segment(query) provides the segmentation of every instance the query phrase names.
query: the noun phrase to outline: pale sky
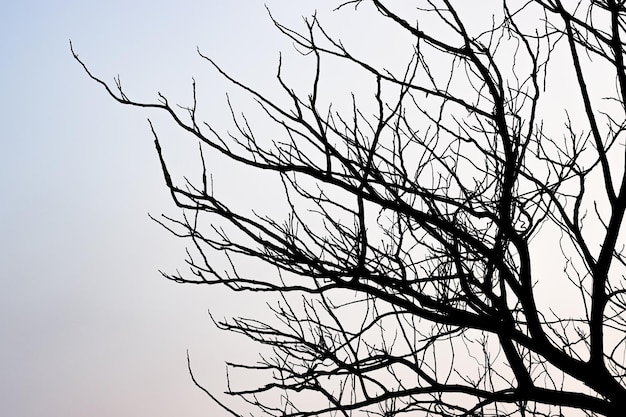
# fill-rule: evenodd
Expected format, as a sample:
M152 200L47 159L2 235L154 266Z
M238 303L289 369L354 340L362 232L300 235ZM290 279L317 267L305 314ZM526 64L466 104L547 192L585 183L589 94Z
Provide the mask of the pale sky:
M173 270L182 265L184 246L148 218L148 212L176 214L163 181L146 118L151 114L115 104L82 70L70 55L68 39L93 72L109 82L119 73L129 93L137 99L154 100L158 90L182 101L189 100L191 77L209 69L196 55L196 46L250 82L261 72L257 86L274 74L279 51L285 44L273 44L280 37L269 20L262 1L79 1L24 1L3 3L0 13L0 78L2 130L0 137L0 282L0 415L9 417L202 416L224 415L192 383L186 370L186 349L190 353L200 380L217 391L225 388L224 360L240 357L241 344L217 331L206 314L209 307L219 318L227 313L228 291L178 285L162 278L157 269ZM290 20L311 9L287 0L268 2L278 15ZM219 77L213 77L220 98L212 104L224 103Z
M147 120L149 116L164 139L166 156L176 164L197 165L177 144L178 131L161 115L119 105L88 77L71 55L68 40L93 73L109 82L119 74L128 96L139 101L155 101L159 90L173 103L190 104L192 76L197 79L204 113L218 126L228 118L224 97L226 91L234 92L196 54L196 46L235 76L265 92L273 90L279 50L287 53L291 46L273 26L261 0L156 1L112 0L106 2L26 0L4 4L0 11L0 111L2 124L0 143L0 417L225 416L190 380L186 366L186 350L190 352L199 381L216 392L225 390L225 360L236 361L255 352L240 339L218 331L207 315L208 308L218 318L234 314L254 316L259 306L253 299L235 297L223 289L180 285L167 281L157 271L183 269L184 245L149 219L148 214L177 214L164 183ZM239 193L237 184L250 181L243 171L234 171L217 159L209 159L212 171L224 173L217 189L244 206L256 206L266 190L256 186L256 193ZM279 21L295 27L320 4L329 4L323 0L274 0L265 2ZM377 49L388 65L395 51L376 40L376 31L358 32L369 39L356 47ZM306 64L288 60L290 79L306 78ZM548 255L539 252L538 262L549 263ZM334 74L337 80L353 78L351 74ZM341 21L344 30L352 21Z

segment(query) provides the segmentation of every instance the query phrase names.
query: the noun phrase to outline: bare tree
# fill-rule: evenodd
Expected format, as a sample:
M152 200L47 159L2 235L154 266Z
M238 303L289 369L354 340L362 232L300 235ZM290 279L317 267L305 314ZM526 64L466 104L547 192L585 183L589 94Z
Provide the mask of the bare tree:
M266 382L255 387L229 388L228 393L253 405L261 416L396 416L593 415L620 416L626 413L626 261L622 223L626 207L625 135L626 73L625 58L626 2L613 0L505 0L501 2L354 0L335 4L336 13L375 11L382 27L395 26L394 49L409 52L401 72L381 61L355 53L312 15L298 31L271 20L315 66L308 94L300 95L284 80L279 63L277 97L269 97L236 80L209 57L199 54L221 75L255 99L263 115L277 128L267 137L231 107L236 132L227 134L198 118L195 93L190 107L172 106L163 95L153 104L127 98L118 80L113 87L94 76L72 50L86 72L120 103L166 111L180 128L199 139L203 173L197 180L174 181L154 128L155 144L168 188L183 217L158 219L169 231L189 241L189 275L164 275L175 282L225 286L234 290L276 294L271 309L275 320L236 318L216 322L221 329L242 334L271 350L255 364L229 365L266 376ZM245 166L274 173L282 187L289 214L283 219L231 207L213 193L203 152L217 152ZM356 75L367 77L369 85L351 95L351 106L332 106L333 99L347 92L324 90L332 75L321 70L330 61L344 63ZM275 274L242 273L237 266L246 258L274 267ZM226 256L231 266L227 271L211 262L218 253ZM206 392L232 415L240 415L226 400Z

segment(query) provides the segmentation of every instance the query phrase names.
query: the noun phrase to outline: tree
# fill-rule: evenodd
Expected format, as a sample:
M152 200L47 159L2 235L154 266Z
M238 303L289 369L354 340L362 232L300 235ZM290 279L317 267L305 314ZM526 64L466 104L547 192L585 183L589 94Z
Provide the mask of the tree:
M254 365L230 365L266 376L266 383L250 388L230 388L228 393L253 405L263 416L408 415L476 416L511 415L622 415L626 409L626 263L622 222L626 209L625 132L626 123L625 2L614 0L543 0L480 2L481 14L472 13L478 2L431 0L407 3L378 0L354 0L336 4L335 13L377 13L381 37L389 36L395 51L408 51L401 72L363 52L355 53L312 15L302 30L290 29L272 18L274 24L314 66L308 94L300 94L286 82L279 62L276 98L262 94L232 77L210 58L199 53L218 73L254 99L273 128L267 136L231 107L236 133L225 133L198 118L195 90L191 106L175 107L161 94L157 102L145 103L127 98L118 79L113 87L93 75L73 51L86 73L120 103L165 111L179 127L199 140L203 172L197 180L174 180L155 129L151 129L166 183L183 217L156 219L169 230L190 242L188 275L164 274L175 282L225 286L240 291L274 294L274 322L251 318L235 318L216 322L220 328L244 335L271 350ZM228 205L213 193L203 155L206 151L219 153L242 165L274 174L282 185L288 214L283 218L251 213ZM369 80L358 92L324 90L337 62ZM243 273L238 267L246 258L273 267L275 274ZM217 253L226 256L231 266L226 270L215 267ZM232 415L241 415L213 393L207 393ZM333 105L337 98L349 95L349 106Z

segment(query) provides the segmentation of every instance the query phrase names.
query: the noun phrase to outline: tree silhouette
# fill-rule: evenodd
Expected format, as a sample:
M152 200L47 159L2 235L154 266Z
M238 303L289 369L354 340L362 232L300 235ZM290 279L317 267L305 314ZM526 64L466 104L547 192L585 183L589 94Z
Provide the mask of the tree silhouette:
M625 64L626 6L617 0L542 0L487 2L356 0L333 4L338 13L376 12L380 28L396 27L386 44L398 51L409 51L402 71L389 69L387 63L355 53L313 15L299 31L271 20L315 64L308 94L300 94L286 82L279 63L276 97L269 97L236 80L209 57L199 53L218 73L253 98L273 127L270 134L257 130L231 107L235 132L225 133L198 118L195 93L190 107L173 107L163 95L153 104L128 99L117 79L113 87L94 76L72 50L86 72L120 103L166 111L180 128L198 138L204 170L198 180L175 181L154 128L155 143L168 189L183 213L179 220L165 217L156 220L189 243L189 275L164 274L176 282L226 286L234 290L274 294L273 319L235 318L215 322L221 329L242 334L270 350L255 364L229 364L267 378L252 388L229 388L227 393L254 406L260 415L285 416L497 416L624 415L626 408L626 299L623 219L626 208L625 132L626 74ZM273 173L283 187L287 217L253 214L225 203L213 192L203 157L206 152L217 152L244 166ZM333 106L333 100L351 92L324 89L334 74L322 71L327 61L340 62L369 82L350 96L350 106ZM243 272L237 266L247 259L274 267L275 274ZM207 391L230 415L240 415L235 406ZM213 260L222 253L232 265L227 271L216 267Z

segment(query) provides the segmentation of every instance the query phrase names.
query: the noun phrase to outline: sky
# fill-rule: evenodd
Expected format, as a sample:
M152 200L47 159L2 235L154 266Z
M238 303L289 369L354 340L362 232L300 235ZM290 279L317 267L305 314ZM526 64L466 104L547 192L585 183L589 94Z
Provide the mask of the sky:
M56 2L23 0L2 5L0 16L0 203L0 417L71 416L225 416L192 382L187 371L186 356L188 350L199 382L217 393L225 389L225 360L240 360L253 354L255 349L240 339L217 331L206 311L219 318L233 314L256 316L261 304L216 287L186 286L167 281L158 270L172 272L183 266L185 245L148 218L164 213L174 216L178 213L165 186L147 120L148 116L163 137L166 156L179 166L198 164L178 131L162 115L117 104L86 74L70 53L69 42L94 74L109 82L118 74L128 96L139 101L155 101L160 90L173 103L190 103L192 76L198 81L202 112L218 123L229 118L223 94L234 91L197 56L197 47L236 77L268 93L275 87L275 73L280 50L287 55L292 46L274 27L264 7L265 2L277 19L295 28L325 0L252 0L162 1L110 0L106 2L61 0ZM211 170L225 174L217 190L244 206L257 206L266 192L261 178L251 178L218 158L208 157ZM377 31L359 32L355 48L371 49L390 66L393 50L377 40ZM288 75L294 80L308 76L306 62L290 59ZM338 83L355 82L351 73L332 73ZM352 24L339 14L331 24ZM257 193L239 192L239 185L245 183ZM549 264L548 254L539 253L539 262Z
M188 349L200 382L219 391L225 388L224 360L245 354L240 340L230 338L215 329L208 316L207 308L219 317L233 300L221 289L180 286L161 277L159 269L170 271L182 265L184 246L151 220L147 214L176 213L163 181L146 117L162 122L156 115L116 104L83 71L71 55L68 40L93 72L110 82L118 73L131 96L154 101L158 90L183 102L190 98L191 77L209 69L196 55L196 46L246 80L274 76L279 49L285 46L269 19L261 0L219 1L59 1L27 0L3 3L0 14L0 85L2 132L0 136L0 358L0 415L10 417L51 416L218 416L223 414L190 380L185 363ZM279 16L293 22L311 7L286 1L267 2ZM213 91L222 95L226 87L214 76Z

